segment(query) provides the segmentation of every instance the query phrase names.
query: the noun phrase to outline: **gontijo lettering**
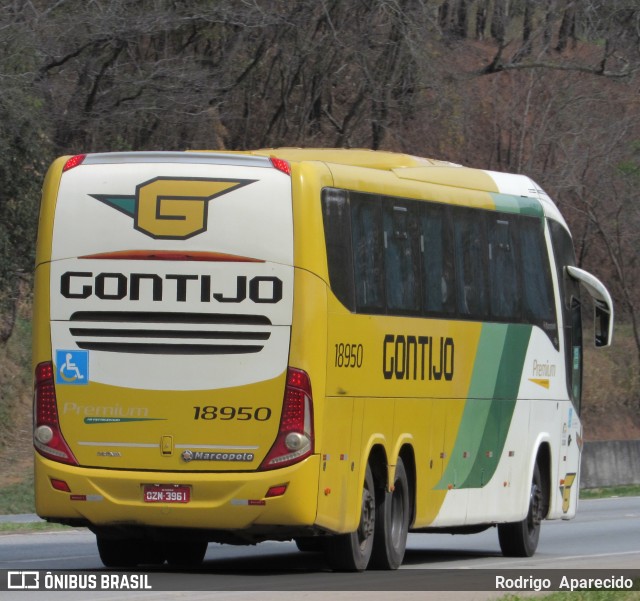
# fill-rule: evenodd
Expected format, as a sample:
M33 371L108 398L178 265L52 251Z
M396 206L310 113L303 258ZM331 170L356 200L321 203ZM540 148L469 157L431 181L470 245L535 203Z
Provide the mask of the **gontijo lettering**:
M452 381L454 374L454 357L455 347L453 337L442 337L436 338L429 336L397 335L388 334L384 337L383 348L383 373L385 379L410 380L441 380Z
M163 276L152 273L137 273L127 274L115 272L105 272L96 274L86 271L67 271L60 277L60 293L67 299L86 299L94 296L103 300L119 300L126 299L134 301L147 300L158 302L168 299L180 302L201 302L240 303L248 298L255 303L278 303L283 297L283 282L278 277L268 276L256 276L249 279L245 276L236 276L232 292L217 291L210 275L186 274L168 274Z

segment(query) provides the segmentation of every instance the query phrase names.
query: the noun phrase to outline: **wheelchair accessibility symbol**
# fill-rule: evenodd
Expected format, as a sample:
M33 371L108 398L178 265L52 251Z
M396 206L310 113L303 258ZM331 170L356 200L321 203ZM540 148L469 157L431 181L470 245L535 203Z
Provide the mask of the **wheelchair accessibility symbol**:
M67 350L56 350L56 383L60 384L85 385L89 383L89 355L88 351Z

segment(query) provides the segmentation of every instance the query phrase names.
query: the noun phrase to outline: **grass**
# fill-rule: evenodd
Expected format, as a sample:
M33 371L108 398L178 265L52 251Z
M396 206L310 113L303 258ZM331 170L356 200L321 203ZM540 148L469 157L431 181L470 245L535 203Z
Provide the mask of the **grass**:
M34 488L33 478L33 474L29 474L23 481L0 488L0 515L32 513L35 511L33 488Z
M536 601L640 601L640 590L637 590L639 585L639 581L634 581L634 590L626 591L605 590L593 591L583 591L567 592L561 591L541 596L535 595ZM508 595L498 599L501 601L522 601L526 598L515 595ZM527 597L528 600L533 597Z
M628 486L619 486L604 488L582 489L580 491L580 499L610 498L613 497L640 496L640 485L632 485Z
M23 481L13 484L0 487L0 515L34 513L33 475L31 472ZM66 526L39 521L21 523L9 522L0 522L0 535L5 534L18 534L35 532L65 530L71 530Z
M42 521L43 522L11 523L0 523L0 535L7 534L22 534L38 532L67 531L73 530L73 528L59 524L55 524Z
M31 322L29 316L17 318L13 333L6 344L0 344L0 435L0 451L5 449L11 442L16 413L22 411L22 405L26 397L30 399L31 383Z

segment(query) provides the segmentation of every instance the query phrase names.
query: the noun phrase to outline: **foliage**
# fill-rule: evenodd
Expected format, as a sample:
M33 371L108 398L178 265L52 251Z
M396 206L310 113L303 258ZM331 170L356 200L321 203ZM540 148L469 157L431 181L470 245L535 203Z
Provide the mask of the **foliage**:
M640 125L638 90L640 8L631 0L573 2L569 0L296 0L190 0L29 1L5 0L0 7L0 340L7 339L14 322L20 280L28 277L32 263L39 187L47 164L57 155L89 151L197 148L230 149L285 145L352 146L389 149L533 176L555 198L572 226L580 263L604 279L613 291L619 315L630 322L640 362L640 286L638 185Z
M18 315L15 328L6 344L0 346L0 472L7 472L9 467L3 464L3 456L6 452L11 458L12 464L24 456L30 457L31 447L31 330L29 320L23 315ZM15 419L19 414L22 419Z

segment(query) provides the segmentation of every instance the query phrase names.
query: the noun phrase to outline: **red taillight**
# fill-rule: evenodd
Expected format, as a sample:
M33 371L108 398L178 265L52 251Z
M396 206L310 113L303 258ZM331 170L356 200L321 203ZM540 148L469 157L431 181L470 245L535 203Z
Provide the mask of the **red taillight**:
M86 157L86 154L80 154L74 156L67 160L61 171L65 172L75 167L79 166L83 162Z
M289 176L291 175L291 166L289 162L283 159L271 156L270 160L274 168L275 168Z
M53 366L50 361L38 364L35 371L34 409L34 446L40 454L52 460L73 465L78 465L77 461L67 444L60 430L58 415Z
M278 434L275 442L261 465L260 470L274 469L287 466L300 461L313 453L314 449L313 418L313 405L310 379L307 373L301 370L289 367L287 373L287 379Z

